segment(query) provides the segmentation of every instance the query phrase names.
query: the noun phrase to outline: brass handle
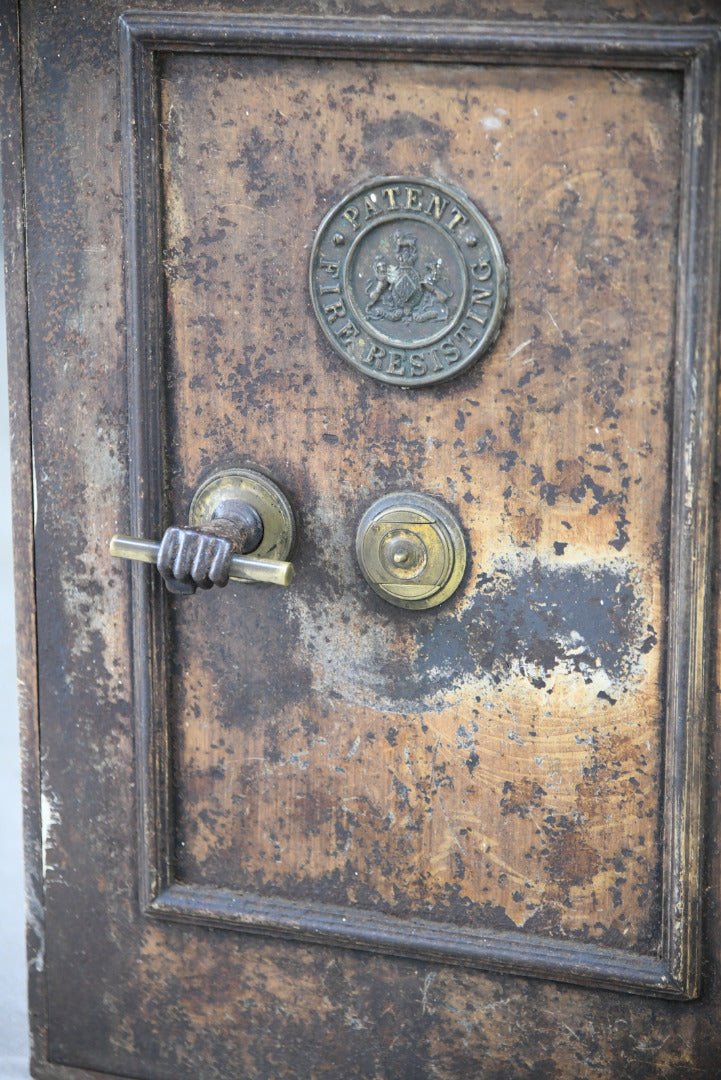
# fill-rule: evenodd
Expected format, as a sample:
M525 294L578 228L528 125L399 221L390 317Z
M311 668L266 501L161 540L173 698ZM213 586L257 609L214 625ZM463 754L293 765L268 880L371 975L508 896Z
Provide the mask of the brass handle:
M260 470L249 468L230 468L216 471L202 483L193 497L189 511L189 526L168 528L160 542L117 534L111 539L110 552L112 556L155 564L170 591L177 594L193 594L197 588L208 589L214 585L223 586L229 580L289 585L294 578L294 567L286 560L295 540L295 522L291 507L281 489Z
M262 582L285 586L293 582L294 570L292 563L286 561L265 559L252 556L234 555L230 562L229 580L244 582ZM110 555L117 557L157 565L160 542L120 535L114 535L110 543Z

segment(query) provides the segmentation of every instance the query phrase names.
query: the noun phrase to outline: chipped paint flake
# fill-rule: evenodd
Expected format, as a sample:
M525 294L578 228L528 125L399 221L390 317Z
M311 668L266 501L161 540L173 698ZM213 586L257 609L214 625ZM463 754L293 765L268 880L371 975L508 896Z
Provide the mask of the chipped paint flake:
M52 853L55 846L54 837L54 830L61 824L60 809L60 800L50 792L44 791L41 796L41 834L43 879L55 869L51 861Z

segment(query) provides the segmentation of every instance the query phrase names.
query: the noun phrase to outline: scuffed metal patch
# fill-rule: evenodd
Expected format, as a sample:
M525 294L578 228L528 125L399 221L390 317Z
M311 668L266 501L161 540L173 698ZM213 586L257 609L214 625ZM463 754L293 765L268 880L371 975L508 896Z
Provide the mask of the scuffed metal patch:
M41 796L41 826L43 879L54 870L54 865L51 860L53 851L55 847L55 830L61 825L60 800L51 793L43 792Z
M644 658L658 642L641 589L641 576L628 561L620 559L560 565L538 556L521 553L497 560L493 568L478 575L477 583L462 606L448 605L446 610L429 616L419 612L401 621L382 616L372 619L344 596L320 609L298 593L289 599L319 695L332 693L376 709L423 713L454 705L471 682L494 687L507 680L521 679L534 688L552 690L557 680L574 675L597 690L598 697L612 704L644 670Z

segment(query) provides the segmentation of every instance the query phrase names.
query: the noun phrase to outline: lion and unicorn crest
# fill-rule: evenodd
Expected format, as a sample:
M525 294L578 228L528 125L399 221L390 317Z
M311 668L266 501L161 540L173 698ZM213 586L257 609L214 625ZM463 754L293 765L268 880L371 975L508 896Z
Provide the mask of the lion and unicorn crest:
M416 269L418 258L418 244L415 235L395 231L390 238L395 251L391 259L379 249L373 257L373 277L368 280L366 289L369 299L365 309L367 317L378 320L425 322L448 320L448 302L454 294L446 278L442 258L437 258L425 263L425 274Z

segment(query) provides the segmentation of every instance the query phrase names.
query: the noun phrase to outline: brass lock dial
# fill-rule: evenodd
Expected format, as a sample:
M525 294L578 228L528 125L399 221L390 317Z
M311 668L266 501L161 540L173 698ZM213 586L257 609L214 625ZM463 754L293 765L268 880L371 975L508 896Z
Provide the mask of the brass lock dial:
M464 538L456 519L439 501L429 496L412 492L402 492L384 496L372 505L363 516L358 528L356 542L357 557L364 576L376 593L391 604L409 609L427 609L441 604L453 594L462 580L467 558Z

